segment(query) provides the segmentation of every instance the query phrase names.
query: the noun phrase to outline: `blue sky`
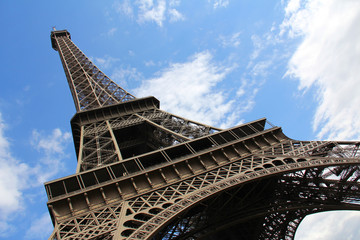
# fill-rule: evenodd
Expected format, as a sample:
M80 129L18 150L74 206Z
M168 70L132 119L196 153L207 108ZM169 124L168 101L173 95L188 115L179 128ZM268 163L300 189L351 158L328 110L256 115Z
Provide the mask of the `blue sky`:
M58 54L50 46L50 32L53 25L59 30L66 29L71 33L73 42L108 76L137 97L155 95L161 102L161 108L175 114L223 128L264 117L274 124L280 126L289 137L300 140L329 139L360 139L360 114L358 110L360 103L359 67L360 63L360 2L355 0L271 1L264 0L252 1L218 0L187 1L183 0L91 1L18 1L2 0L0 4L0 24L1 28L0 53L1 82L0 99L0 239L46 239L53 231L46 205L46 198L43 182L75 173L76 159L70 131L70 119L76 112ZM339 212L323 215L317 214L304 220L296 236L296 240L318 239L360 239L360 214L355 212Z

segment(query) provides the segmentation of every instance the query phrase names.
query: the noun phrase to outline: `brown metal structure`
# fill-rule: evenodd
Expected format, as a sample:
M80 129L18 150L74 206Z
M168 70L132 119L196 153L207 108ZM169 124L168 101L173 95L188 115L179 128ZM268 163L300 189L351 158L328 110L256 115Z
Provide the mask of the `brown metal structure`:
M160 110L158 101L155 97L136 98L113 82L92 63L71 40L69 31L51 31L52 46L59 54L75 104L77 112L71 121L73 135L78 161L76 174L45 183L46 192L49 200L47 204L55 228L49 240L69 239L205 239L293 239L296 230L304 216L317 212L333 210L360 210L360 172L359 167L360 159L359 142L343 141L299 141L291 139L284 135L280 127L272 126L264 118L225 130L203 124Z

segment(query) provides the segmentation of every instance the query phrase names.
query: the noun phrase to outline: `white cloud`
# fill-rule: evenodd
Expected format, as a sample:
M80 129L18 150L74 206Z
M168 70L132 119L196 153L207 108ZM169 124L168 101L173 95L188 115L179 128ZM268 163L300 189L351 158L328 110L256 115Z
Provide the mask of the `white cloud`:
M155 64L152 60L148 60L150 61L146 61L145 64L144 62L145 66L149 67L150 66L155 66Z
M263 42L263 40L257 35L252 35L251 38L252 41L254 46L254 49L250 57L251 60L255 60L259 55L262 50L264 49L265 45Z
M157 23L160 27L162 26L165 19L166 5L166 1L164 0L158 0L156 5L153 0L138 0L137 3L139 7L139 11L138 20L140 22L153 21Z
M141 73L137 71L137 69L133 67L127 66L125 67L121 66L114 69L112 75L111 74L111 79L118 84L118 85L122 87L126 87L127 86L127 82L136 81L138 81L142 79L143 77Z
M37 130L33 130L32 139L32 143L35 148L40 151L44 151L46 155L59 154L64 154L64 146L63 144L67 142L71 138L71 134L68 132L62 133L61 129L55 128L57 129L54 129L51 135L44 135Z
M182 21L186 19L185 18L183 14L182 14L177 10L174 8L180 5L180 0L170 0L169 3L169 7L168 14L170 18L170 22Z
M241 32L237 32L229 36L225 36L221 35L219 38L222 46L225 47L230 47L228 46L237 47L241 44L240 37Z
M27 207L27 203L24 199L24 191L31 188L42 187L44 181L48 180L60 171L61 162L66 155L64 152L65 148L70 138L70 133L62 133L59 129L55 129L51 135L44 135L35 130L33 133L33 146L40 151L40 155L39 159L35 165L27 164L17 159L12 155L10 142L5 135L6 126L2 119L1 112L0 115L0 196L7 196L5 197L0 197L0 237L6 237L9 232L16 230L15 224L13 222L16 217Z
M250 72L253 77L261 76L262 77L266 77L268 75L268 71L269 67L273 64L273 60L270 59L270 60L259 61L255 63L254 62Z
M107 55L101 58L100 57L90 58L95 64L95 65L101 69L107 69L111 67L115 62L119 61L119 59L118 58L114 58Z
M338 239L347 240L355 240L360 239L360 231L359 227L360 217L360 212L352 211L336 211L334 212L329 212L319 213L307 216L301 223L295 235L295 240L334 240Z
M267 65L277 65L283 58L288 57L289 53L283 49L284 45L281 46L282 51L279 51L278 47L283 41L276 31L277 29L273 23L270 31L265 33L261 35L254 34L250 37L253 44L253 50L250 56L250 60L247 66L248 69L254 67L254 65L257 65L256 61L261 61L262 63L267 62L271 62ZM269 55L269 51L271 51L270 53Z
M300 7L301 0L290 0L285 8L285 15L288 16L292 14L297 11Z
M133 7L130 1L131 0L125 0L121 2L120 1L116 1L113 5L113 9L114 8L116 12L123 14L131 18L135 17L134 16L134 12Z
M34 148L39 151L42 156L39 160L38 165L34 166L33 171L38 183L43 184L44 182L49 180L64 168L63 159L68 157L65 151L66 146L70 142L71 138L71 134L68 132L63 133L60 129L56 128L52 132L51 134L47 135L37 130L33 130L31 143Z
M179 0L170 0L169 2L169 6L172 7L174 7L179 6L181 1Z
M174 22L182 20L186 19L185 18L179 11L173 8L171 9L169 9L168 13L170 17L170 22Z
M19 161L13 157L10 151L10 145L9 141L5 136L4 132L6 127L2 119L1 112L0 115L0 197L0 219L0 236L5 236L7 232L13 228L7 221L11 218L13 213L20 210L23 205L21 204L23 195L22 190L28 186L27 182L29 175L28 173L30 169L28 165Z
M286 8L286 16L281 26L281 34L287 34L290 38L302 36L302 40L289 62L287 75L299 80L299 89L306 90L312 87L316 87L318 104L314 118L313 127L319 138L340 139L352 139L360 137L360 112L358 108L360 101L359 69L360 63L360 29L358 25L360 21L360 1L314 0L312 1L289 1Z
M135 90L137 96L142 97L152 95L157 97L161 102L162 109L169 111L181 116L216 126L222 123L227 126L239 122L239 113L233 110L238 107L234 100L228 100L228 93L222 92L219 88L219 83L225 79L228 75L237 66L227 66L214 62L212 58L212 53L205 51L193 55L187 62L181 63L173 63L167 68L157 73L156 77L150 79L144 80L139 88ZM237 113L236 117L228 115L233 111ZM223 123L229 116L230 122ZM239 87L234 86L234 91Z
M180 5L180 0L172 0L168 1L164 0L139 0L132 2L128 0L123 1L117 1L113 6L115 11L132 19L135 18L137 22L141 24L147 22L153 22L162 27L165 21L174 22L186 20L184 16L176 7Z
M48 238L53 230L53 226L50 218L49 213L45 212L40 218L36 219L32 222L30 227L27 231L25 237L25 239L44 239Z
M213 8L216 9L221 7L225 7L224 8L228 6L229 4L229 0L214 0L210 2L213 2Z

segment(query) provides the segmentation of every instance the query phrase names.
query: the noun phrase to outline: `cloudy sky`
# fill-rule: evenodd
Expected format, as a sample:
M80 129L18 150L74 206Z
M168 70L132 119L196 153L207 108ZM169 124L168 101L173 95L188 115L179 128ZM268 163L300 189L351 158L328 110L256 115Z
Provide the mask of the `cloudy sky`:
M288 1L248 0L201 0L197 1L169 0L47 1L18 1L2 0L0 4L0 62L1 75L0 105L0 239L47 239L53 228L47 210L44 182L74 173L76 168L76 161L69 122L75 110L58 54L50 47L50 29L55 26L58 30L67 29L72 35L72 39L94 63L116 82L138 97L154 95L160 100L162 109L195 120L223 128L264 117L274 124L281 127L289 137L301 140L329 139L338 140L352 140L360 138L360 74L360 0L314 0L310 1L292 0ZM360 215L356 211L316 214L303 220L295 240L322 239L360 239Z

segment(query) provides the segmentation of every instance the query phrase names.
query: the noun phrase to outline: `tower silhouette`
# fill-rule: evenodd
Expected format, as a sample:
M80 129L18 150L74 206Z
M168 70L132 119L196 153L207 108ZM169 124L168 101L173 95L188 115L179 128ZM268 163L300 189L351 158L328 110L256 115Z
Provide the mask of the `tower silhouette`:
M155 97L137 98L120 87L96 67L72 41L69 31L59 31L51 31L51 45L59 54L77 111L71 120L71 124L77 159L76 174L45 183L48 200L48 208L55 228L49 239L193 239L292 239L302 219L309 214L332 210L360 210L360 199L359 142L349 141L300 141L291 139L284 135L280 127L271 125L265 118L227 129L221 129L184 118L159 109L159 102Z

